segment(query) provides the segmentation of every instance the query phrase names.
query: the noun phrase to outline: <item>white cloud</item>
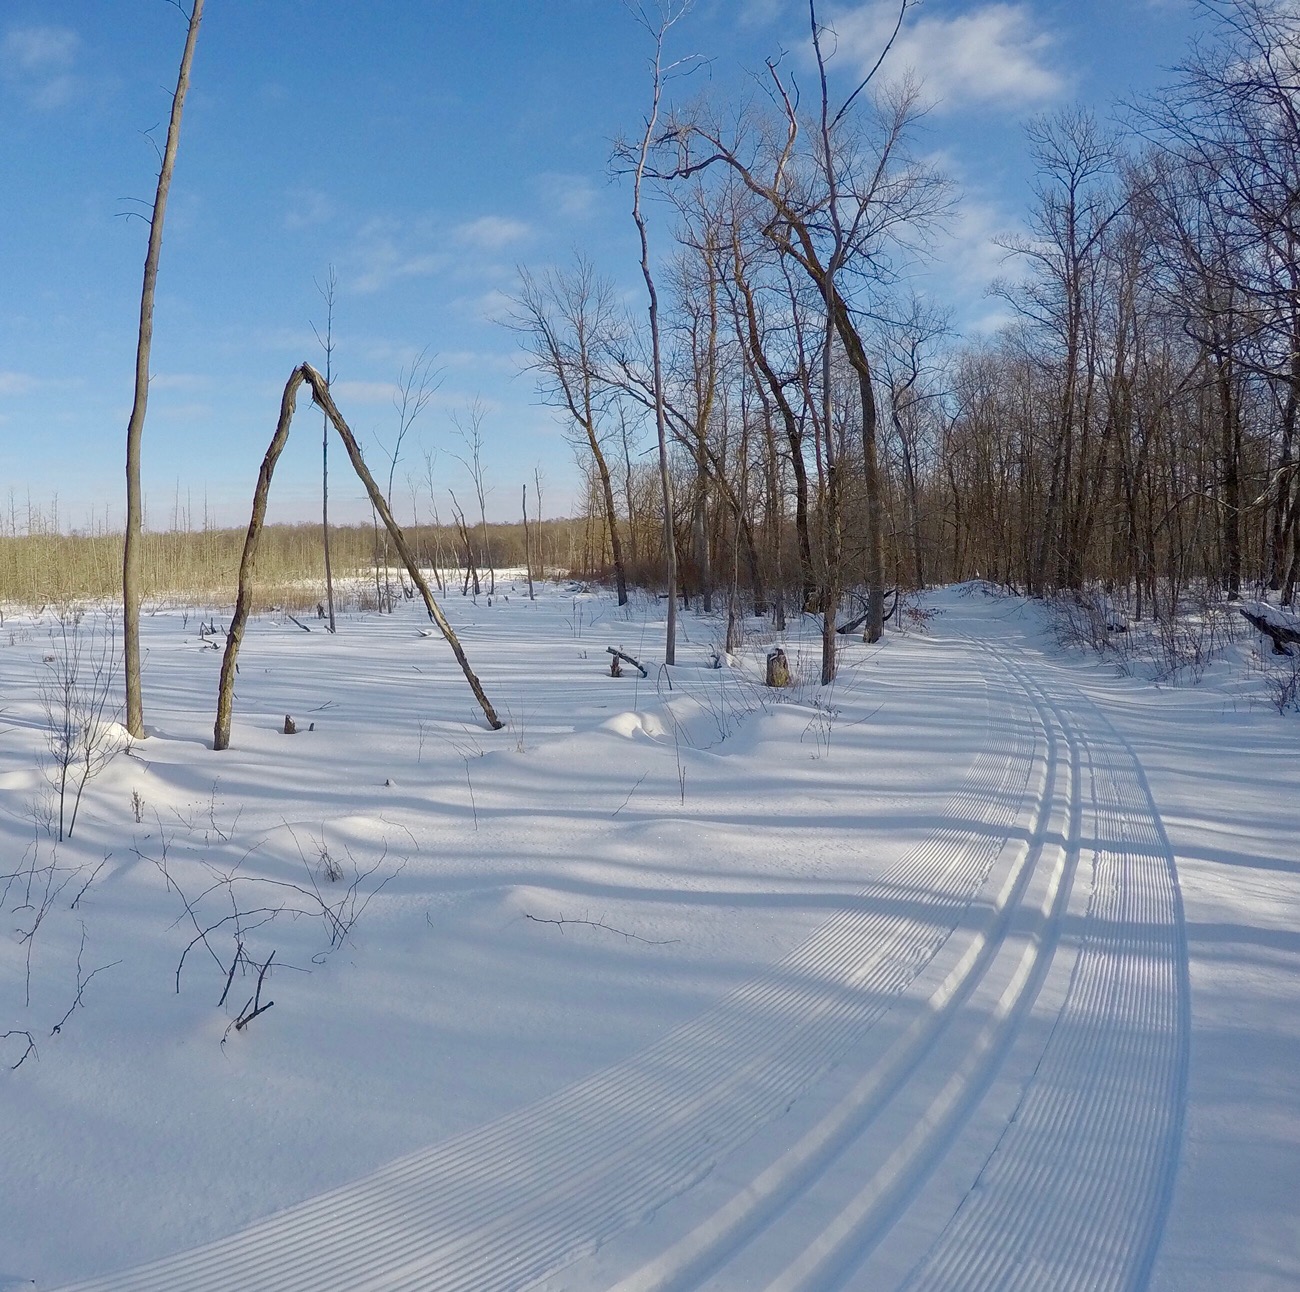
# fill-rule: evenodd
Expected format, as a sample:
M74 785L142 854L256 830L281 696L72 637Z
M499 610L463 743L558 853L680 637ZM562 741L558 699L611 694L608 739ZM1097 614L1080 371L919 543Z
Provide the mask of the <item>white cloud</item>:
M939 237L935 259L948 267L954 281L967 291L983 292L992 281L1007 274L1007 252L997 241L1016 229L1016 221L994 203L968 193L958 203L946 229Z
M10 28L0 45L0 74L5 82L32 107L42 110L52 110L64 106L75 98L81 87L81 81L74 71L80 47L80 39L75 31L63 27L44 26Z
M883 68L893 75L909 68L923 80L927 96L936 100L939 110L952 110L964 106L1018 107L1044 103L1065 93L1067 79L1049 63L1056 38L1040 27L1029 4L998 1L951 13L909 13ZM867 0L853 8L837 11L830 24L836 35L835 51L868 70L876 61L893 28L898 9L894 0Z
M531 237L532 226L513 218L488 214L460 224L454 229L453 236L460 245L487 252L495 252Z
M0 371L0 396L18 396L26 394L35 389L37 384L36 379L26 374L10 371Z
M288 207L284 220L285 228L291 231L300 231L330 222L336 215L335 203L324 193L316 189L298 188L288 194Z
M474 372L493 371L513 376L518 370L515 350L508 353L490 352L479 350L457 350L441 353L437 356L439 366L448 370L466 369ZM494 301L493 305L499 305L500 301Z
M583 219L594 213L598 196L598 189L586 176L556 172L547 172L537 176L536 183L546 209L556 215L570 220Z
M459 297L450 302L450 307L458 315L474 322L495 324L502 323L508 319L516 308L516 304L513 298L506 292L493 288L478 294Z
M477 281L493 269L490 257L533 236L533 227L523 221L490 213L449 227L430 217L403 218L381 217L368 221L358 232L352 252L340 267L340 275L354 290L365 293L380 291L404 279L422 278L441 273L466 274Z
M740 0L738 7L738 20L740 25L745 28L765 26L774 22L786 12L784 0Z
M965 334L970 337L992 337L1015 324L1019 317L1007 306L1001 305L991 307L987 311L972 318L965 327Z
M360 231L352 258L351 275L353 289L366 293L380 290L406 278L427 277L450 265L453 259L449 253L439 249L440 238L429 221L405 222L382 218L369 221Z

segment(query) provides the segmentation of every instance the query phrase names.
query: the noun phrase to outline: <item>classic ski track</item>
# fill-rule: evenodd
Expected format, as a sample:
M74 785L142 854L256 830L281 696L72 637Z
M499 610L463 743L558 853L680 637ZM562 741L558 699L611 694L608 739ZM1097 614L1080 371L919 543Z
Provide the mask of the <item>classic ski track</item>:
M935 1083L935 1044L979 988L995 993L989 1018L922 1115L847 1201L830 1190L830 1221L767 1286L770 1292L800 1292L841 1287L917 1191L976 1108L1011 1050L1058 952L1086 836L1093 883L1070 985L1038 1067L993 1158L1024 1150L1015 1140L1038 1121L1039 1169L1029 1171L1005 1156L998 1176L989 1168L906 1286L911 1289L1142 1288L1159 1242L1177 1160L1187 1065L1189 1018L1185 937L1172 854L1139 763L1103 715L1074 688L1058 703L1007 653L969 642L999 662L1040 717L1053 770L1063 744L1069 766L1064 801L1053 810L1054 771L1048 777L1029 859L1004 884L993 905L998 914L932 997L930 1007L829 1111L736 1195L618 1286L616 1292L662 1292L701 1286L797 1197L817 1190L828 1167L876 1121L891 1113L891 1098L918 1074ZM1016 903L1030 897L1035 868L1047 872L1027 945L1003 944ZM717 1280L729 1286L754 1286L752 1260L747 1274ZM1062 1089L1066 1075L1086 1073L1081 1089ZM1091 806L1086 823L1082 794L1085 765ZM1050 832L1061 842L1045 860L1044 841ZM1051 1258L1025 1261L1024 1252L1045 1251ZM1154 981L1140 967L1154 961Z
M397 1161L359 1181L318 1196L221 1240L109 1277L75 1284L79 1292L258 1292L520 1287L588 1252L688 1188L725 1155L782 1112L879 1018L931 960L962 919L1006 844L1030 784L1039 737L1019 722L1001 721L949 806L950 824L936 832L772 968L645 1050L516 1113ZM915 913L890 913L900 891L914 904Z
M1146 1286L1164 1227L1180 1150L1189 1060L1190 996L1185 925L1174 857L1140 762L1103 713L1072 686L1053 707L1087 755L1090 769L1092 886L1081 945L1067 995L1030 1084L979 1178L925 1258L903 1285L907 1292L967 1289L1137 1290ZM1009 665L1027 681L1025 664Z
M981 988L992 993L991 1018L957 1062L923 1116L913 1124L853 1198L839 1201L831 1223L768 1284L772 1292L835 1287L885 1230L940 1156L953 1131L968 1117L999 1068L1039 990L1053 958L1077 860L1078 803L1080 775L1078 753L1051 711L997 655L967 640L963 646L992 656L1030 706L1045 748L1044 782L1034 805L1029 847L1003 880L971 942L912 1023L824 1115L737 1194L647 1264L616 1285L616 1292L677 1292L696 1287L734 1259L767 1224L798 1197L817 1188L825 1170L862 1134L893 1110L892 1101L923 1070L932 1081L944 1078L934 1067L935 1046ZM728 1286L751 1286L752 1273L726 1282ZM1062 799L1055 793L1058 779L1067 781ZM1063 769L1060 748L1064 743L1069 757Z

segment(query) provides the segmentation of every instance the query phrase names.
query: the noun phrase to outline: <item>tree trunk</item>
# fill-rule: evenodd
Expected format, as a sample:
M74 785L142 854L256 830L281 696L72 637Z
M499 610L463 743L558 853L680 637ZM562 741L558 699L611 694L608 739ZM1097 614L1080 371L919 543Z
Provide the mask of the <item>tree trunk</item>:
M252 581L273 471L287 440L299 389L305 381L311 387L314 399L335 427L375 510L425 603L428 614L448 642L492 730L503 727L469 664L455 633L433 597L413 555L384 498L364 462L356 440L334 404L324 378L307 363L293 371L283 393L278 423L260 470L240 566L236 605L231 621L221 668L213 750L225 750L229 745L237 658L252 600Z
M193 0L153 207L143 279L135 372L134 399L127 430L126 479L126 516L123 561L123 657L125 684L125 726L133 739L144 739L140 636L142 512L141 444L147 406L154 303L166 206L177 154L182 114L203 7L204 0Z
M662 505L667 591L667 617L665 637L665 665L675 664L678 565L674 528L673 494L668 455L658 298L650 262L648 233L641 202L641 188L657 124L663 83L662 60L664 38L673 19L665 12L656 34L656 48L653 62L652 109L647 119L634 173L633 214L640 241L640 264L647 292L652 354L654 405Z
M522 509L524 538L525 560L529 597L530 601L535 599L533 583L531 549L529 535L529 528L527 508L527 488L525 483L522 488Z
M627 581L621 541L617 524L617 517L611 476L604 455L599 446L593 429L589 425L588 432L590 445L601 485L601 496L609 535L612 560L614 567L618 604L622 606L628 603Z
M865 555L868 609L863 638L867 642L878 642L883 633L885 596L883 526L883 492L877 445L878 416L870 363L860 336L845 302L829 282L826 286L832 297L835 330L857 377L861 412L866 515Z

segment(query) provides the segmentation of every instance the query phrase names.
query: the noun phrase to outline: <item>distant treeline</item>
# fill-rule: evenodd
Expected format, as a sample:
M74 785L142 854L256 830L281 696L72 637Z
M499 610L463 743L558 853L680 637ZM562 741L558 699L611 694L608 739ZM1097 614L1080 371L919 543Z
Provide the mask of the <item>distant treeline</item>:
M122 534L11 533L0 535L0 604L35 607L87 600L121 599ZM144 536L144 593L146 601L182 601L214 606L233 601L245 535L244 528L153 531ZM325 578L321 527L317 524L267 525L259 547L256 581L256 605L313 606L324 597ZM526 567L523 523L478 525L467 535L450 526L417 525L405 530L422 565L452 572L458 591L468 551L484 583L493 569ZM529 563L535 577L584 571L601 556L590 551L593 536L589 520L561 518L529 523ZM385 560L385 532L368 525L330 527L330 554L335 580L371 579ZM353 585L348 598L365 597L363 586ZM395 568L399 561L389 545L387 563Z

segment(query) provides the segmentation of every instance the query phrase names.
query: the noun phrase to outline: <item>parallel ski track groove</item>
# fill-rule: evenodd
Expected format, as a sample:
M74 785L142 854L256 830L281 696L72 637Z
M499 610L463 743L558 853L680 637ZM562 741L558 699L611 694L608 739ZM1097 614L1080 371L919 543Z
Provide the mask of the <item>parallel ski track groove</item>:
M1056 711L1073 745L1087 750L1091 773L1093 884L1070 987L1033 1078L970 1194L905 1285L906 1292L970 1289L1135 1292L1146 1286L1163 1228L1179 1152L1189 1056L1189 990L1186 937L1175 861L1139 761L1102 713L1076 690L1056 705L1015 665L1012 669Z
M114 1276L75 1285L80 1292L293 1292L520 1287L598 1245L691 1185L729 1151L782 1111L878 1019L935 954L986 880L1021 809L1039 737L1021 722L1001 722L950 805L949 815L966 825L942 828L824 925L782 962L644 1051L548 1098L205 1246ZM917 908L909 915L890 910L901 894Z
M1006 934L1042 864L1055 804L1054 788L1059 774L1058 738L1035 706L1035 744L1043 753L1043 782L1032 803L1033 821L1023 853L1003 880L965 951L930 997L927 1010L919 1015L839 1100L818 1121L738 1193L657 1256L617 1284L614 1292L686 1292L728 1264L765 1225L813 1186L846 1146L886 1110L891 1099L926 1061L932 1047L1003 952ZM1068 894L1070 876L1063 857L1052 870L1047 892ZM781 1276L797 1285L818 1263L806 1253ZM863 1211L879 1219L883 1208L875 1201ZM1070 801L1076 796L1077 768L1071 767ZM910 1167L916 1172L923 1155L915 1151ZM1034 994L1021 989L1015 1005ZM925 1140L932 1141L939 1131L932 1127ZM1039 917L1048 921L1050 912L1044 908ZM1024 977L1033 977L1032 964Z
M1003 984L988 1020L952 1067L927 1109L849 1199L822 1199L830 1207L830 1222L767 1286L767 1292L812 1292L841 1287L920 1188L990 1085L1037 997L1057 949L1078 861L1081 774L1079 749L1052 713L996 652L971 640L963 644L994 662L1005 673L1036 716L1046 747L1046 777L1035 808L1034 843L1023 860L1003 916L989 930L988 944L961 984L957 999L945 1001L922 1037L901 1040L903 1075L851 1133L857 1135L890 1110L888 1100L910 1076L921 1074L932 1082L944 1075L928 1056L932 1046L987 977ZM1029 895L1031 883L1044 889L1036 901L1018 910L1021 921L1028 920L1023 947L1006 937L1015 904ZM837 1149L842 1154L849 1146L851 1135Z

